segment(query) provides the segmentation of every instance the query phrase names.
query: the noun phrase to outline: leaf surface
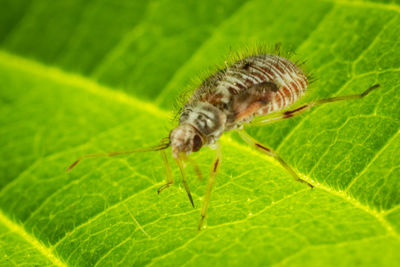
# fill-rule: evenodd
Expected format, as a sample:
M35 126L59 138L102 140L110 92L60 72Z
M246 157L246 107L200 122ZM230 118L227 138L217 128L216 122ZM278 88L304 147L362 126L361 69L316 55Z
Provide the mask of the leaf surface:
M113 265L234 265L391 266L400 261L400 133L400 97L398 81L400 66L400 9L397 3L371 2L267 1L185 1L178 4L174 1L53 1L7 1L8 11L2 10L0 33L1 48L0 57L0 143L0 265L108 266ZM191 208L179 177L179 170L174 167L175 184L157 196L156 190L164 183L165 175L159 153L143 153L130 156L84 160L70 174L64 171L81 154L155 145L161 138L168 136L172 105L179 93L194 75L222 61L229 50L254 42L283 43L308 60L307 66L319 80L301 102L332 96L360 93L377 82L381 88L362 100L336 103L318 107L300 117L263 127L248 129L252 135L276 150L305 179L315 185L313 191L297 182L275 161L245 146L235 134L227 133L221 139L223 150L222 164L213 193L205 230L199 232L196 228L207 181L196 179L194 172L189 169L189 182L197 208ZM206 148L193 155L204 174L208 174L214 151Z

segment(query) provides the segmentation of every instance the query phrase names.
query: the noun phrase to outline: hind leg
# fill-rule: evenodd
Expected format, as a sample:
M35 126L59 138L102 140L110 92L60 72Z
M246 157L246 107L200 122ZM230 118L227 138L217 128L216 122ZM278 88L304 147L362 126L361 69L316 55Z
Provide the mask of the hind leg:
M362 93L361 94L341 96L329 98L322 99L310 102L303 105L295 109L286 111L282 113L278 113L271 116L262 116L254 119L249 125L254 126L260 126L287 119L300 115L312 109L313 107L325 104L339 101L343 101L362 98L368 95L372 91L376 89L381 85L375 84Z
M294 170L279 156L276 152L262 144L253 138L242 129L241 130L237 130L237 131L241 137L246 143L255 148L263 153L268 155L274 158L292 175L296 181L307 184L309 187L313 188L313 185L304 180L300 178Z

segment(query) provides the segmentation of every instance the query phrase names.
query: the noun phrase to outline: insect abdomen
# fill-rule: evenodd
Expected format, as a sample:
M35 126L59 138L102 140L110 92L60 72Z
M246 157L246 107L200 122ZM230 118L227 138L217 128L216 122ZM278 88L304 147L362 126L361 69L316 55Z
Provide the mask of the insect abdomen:
M279 89L276 94L264 108L260 109L257 113L257 115L264 115L274 111L281 110L297 101L305 92L308 85L308 81L306 76L301 69L292 62L284 58L274 55L261 55L248 58L248 59L251 64L249 68L255 69L265 80L275 83Z
M254 116L266 114L283 109L296 101L305 93L308 83L307 77L300 68L290 61L277 55L264 54L260 55L250 56L236 62L226 69L218 72L208 78L196 91L188 101L189 106L197 106L200 102L207 103L219 109L226 116L227 120L226 130L232 129L242 122L251 120Z

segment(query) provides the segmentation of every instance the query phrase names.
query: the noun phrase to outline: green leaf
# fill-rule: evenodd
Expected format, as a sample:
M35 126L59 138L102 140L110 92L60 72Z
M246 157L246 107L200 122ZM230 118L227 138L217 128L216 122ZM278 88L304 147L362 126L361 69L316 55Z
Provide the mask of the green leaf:
M400 259L400 117L398 76L400 69L400 8L398 3L343 1L332 2L312 1L184 1L160 0L143 3L139 1L23 1L5 0L0 15L0 115L0 265L57 266L210 265L394 266ZM177 96L193 76L223 61L228 52L255 42L282 43L308 61L307 66L318 79L301 102L332 96L360 93L377 82L382 87L364 99L330 104L316 108L300 117L263 127L249 129L252 135L274 149L306 180L316 186L313 190L295 181L277 162L245 146L234 134L226 133L221 139L223 150L222 163L213 192L205 229L197 232L202 197L208 181L198 179L190 169L188 176L196 207L192 208L183 189L178 169L174 166L175 184L157 196L156 190L164 183L165 173L159 153L143 153L122 157L86 159L68 174L64 170L81 154L155 145L161 138L168 136L172 106ZM215 151L205 148L193 155L204 174L208 174Z

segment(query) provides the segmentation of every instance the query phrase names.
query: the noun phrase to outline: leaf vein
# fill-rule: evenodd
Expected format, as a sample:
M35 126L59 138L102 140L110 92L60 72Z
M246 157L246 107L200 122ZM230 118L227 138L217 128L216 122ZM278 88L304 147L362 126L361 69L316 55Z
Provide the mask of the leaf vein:
M180 246L176 247L170 251L165 254L158 256L159 257L154 257L148 265L153 265L158 261L159 261L176 252L184 248L189 244L197 239L201 236L204 231L203 231L199 233L201 234L196 235L192 238L188 240ZM263 208L263 209L254 214L252 217L256 216L264 212L270 208L284 201L297 195L298 194L310 189L301 189L303 190L296 191L293 193L286 195L280 199ZM212 229L219 228L228 225L232 225L242 223L248 220L249 218L248 216L247 218L226 223L220 224L213 226L209 226L206 228Z
M320 184L315 181L311 178L302 173L298 173L302 179L313 185L314 187L319 188L332 194L338 196L351 204L357 208L359 208L376 218L387 231L387 232L391 234L398 239L400 239L399 235L389 222L383 217L381 213L368 206L363 204L357 199L349 195L342 191L337 191L337 190L326 185ZM280 167L281 167L279 162L270 158L260 154L259 152L249 148L232 140L232 144L240 149L245 150L250 153L257 155L260 157L266 158L272 163Z
M174 73L161 91L158 97L154 101L156 105L160 105L165 98L168 94L168 90L165 89L170 88L170 86L169 86L175 77L180 71L184 70L190 60L195 57L198 52L209 42L214 38L214 36L219 34L219 31L224 25L228 21L236 15L243 9L245 5L249 5L254 1L243 1L243 3L237 7L238 8L227 17L218 25L214 28L212 33L206 38L200 44L192 54L180 68L176 69Z
M96 214L85 222L79 225L73 229L69 232L68 232L53 245L52 246L53 250L57 248L61 243L74 233L80 229L93 222L100 217L105 214L109 211L118 207L124 204L136 196L142 193L152 190L154 190L159 185L153 185L133 194L121 201L119 201L107 207L107 208L100 212Z
M353 62L351 68L352 70L352 74L355 75L355 68L357 63L364 57L367 52L371 50L379 39L383 34L388 27L393 23L398 16L393 16L389 21L384 24L373 40L369 43L368 47L365 48Z
M271 266L283 266L289 261L303 254L312 249L323 248L325 248L335 246L339 246L339 247L350 244L359 243L365 241L370 241L377 240L389 237L388 235L377 235L379 236L375 236L354 240L347 240L343 242L339 242L332 244L327 244L311 245L311 244L284 258L280 261L276 263L275 263Z
M46 246L38 239L24 229L24 227L13 221L6 216L3 211L0 210L0 222L7 227L10 231L15 233L25 240L28 243L33 247L53 264L56 266L67 266L57 255L53 253L53 252L50 248Z
M391 3L391 4L382 3L378 3L369 1L352 1L334 0L323 0L329 2L330 2L341 5L352 6L360 7L365 8L375 8L385 10L393 11L397 13L400 13L400 6L396 4Z
M364 167L357 176L355 176L344 190L344 192L348 192L349 190L355 183L369 168L379 157L392 142L399 136L400 132L400 128L399 128L396 133L395 133L387 139L385 143L381 146L374 156L368 163L368 164L364 166Z

